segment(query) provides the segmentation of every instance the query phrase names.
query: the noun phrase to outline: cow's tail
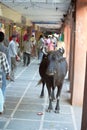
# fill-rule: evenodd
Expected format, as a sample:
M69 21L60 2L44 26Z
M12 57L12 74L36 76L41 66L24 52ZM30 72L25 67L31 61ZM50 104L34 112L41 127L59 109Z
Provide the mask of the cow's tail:
M36 86L40 85L42 83L42 79L40 79L37 84Z

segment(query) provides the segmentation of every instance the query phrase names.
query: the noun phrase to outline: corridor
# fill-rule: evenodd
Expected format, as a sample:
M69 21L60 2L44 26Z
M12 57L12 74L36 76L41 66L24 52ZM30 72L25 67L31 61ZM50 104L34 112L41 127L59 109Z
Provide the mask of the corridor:
M6 94L6 101L5 105L6 105L5 111L3 115L0 115L0 130L43 130L80 130L81 120L81 108L73 107L69 104L70 93L68 93L69 87L69 82L65 79L61 95L60 106L60 113L58 114L54 113L54 111L53 111L50 113L46 112L46 111L48 104L48 96L46 88L45 89L45 94L44 98L40 98L41 86L42 85L36 86L40 78L38 71L38 67L39 67L37 58L35 58L31 60L31 64L27 67L24 67L22 62L18 63L17 71L16 74L16 78L15 82L8 82ZM55 102L53 102L53 109L55 106ZM40 112L43 115L39 115Z

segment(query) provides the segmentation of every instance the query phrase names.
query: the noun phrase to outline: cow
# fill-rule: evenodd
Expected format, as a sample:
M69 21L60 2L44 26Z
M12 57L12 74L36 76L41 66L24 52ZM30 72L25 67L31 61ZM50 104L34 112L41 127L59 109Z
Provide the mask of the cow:
M64 49L62 48L58 48L60 49L56 51L52 51L44 54L43 57L42 62L40 64L39 69L39 73L41 77L41 78L40 82L41 81L43 85L41 93L41 96L43 96L44 92L44 85L46 84L47 89L48 91L49 99L49 103L47 111L49 112L53 109L52 104L53 99L55 98L54 95L54 91L57 86L56 101L57 99L56 103L55 112L58 113L59 113L60 108L59 103L61 91L64 79L67 72L67 65L66 58L63 57Z

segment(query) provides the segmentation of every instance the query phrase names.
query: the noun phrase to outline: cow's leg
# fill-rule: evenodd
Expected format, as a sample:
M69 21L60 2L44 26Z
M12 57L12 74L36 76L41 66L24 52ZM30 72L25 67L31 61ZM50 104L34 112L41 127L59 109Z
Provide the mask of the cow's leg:
M42 98L44 95L44 90L45 82L43 80L42 84L42 88L40 96Z
M49 105L47 111L48 112L49 112L53 109L52 104L52 96L51 89L48 85L47 89L48 89L49 101Z
M55 100L54 91L54 87L52 90L52 101Z
M56 98L57 100L55 109L55 113L59 113L60 108L59 104L61 91L62 87L62 83L61 86L57 87L58 88Z
M52 87L52 101L55 100L54 90L55 88L55 76L53 76Z

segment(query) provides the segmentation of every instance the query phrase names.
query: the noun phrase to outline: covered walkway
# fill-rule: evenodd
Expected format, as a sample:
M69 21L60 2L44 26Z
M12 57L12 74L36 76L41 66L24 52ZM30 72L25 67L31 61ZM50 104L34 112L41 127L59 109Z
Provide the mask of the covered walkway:
M23 67L23 64L21 63L18 64L16 75L16 79L15 82L9 82L7 87L6 100L6 107L5 111L3 115L0 115L0 130L43 130L80 130L81 120L81 108L74 107L70 105L69 101L70 95L67 91L69 90L69 82L65 79L61 96L60 107L61 109L59 114L55 114L53 110L51 113L47 113L46 111L48 103L48 97L46 88L45 90L45 96L44 98L40 98L41 86L36 86L37 83L40 78L38 71L38 67L39 67L37 58L31 60L31 64L27 67ZM38 115L39 112L43 113L41 114L43 115ZM55 102L53 102L53 105L55 105Z

